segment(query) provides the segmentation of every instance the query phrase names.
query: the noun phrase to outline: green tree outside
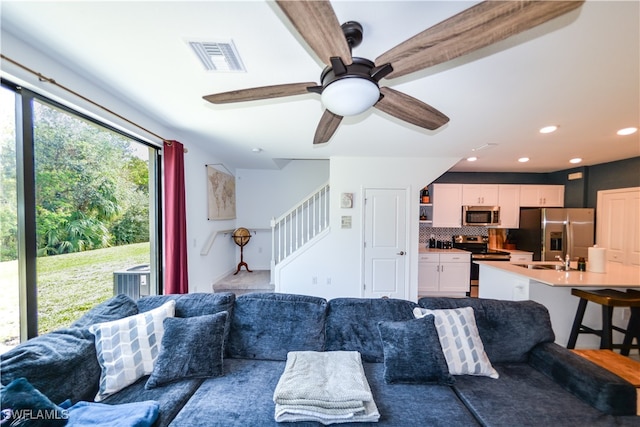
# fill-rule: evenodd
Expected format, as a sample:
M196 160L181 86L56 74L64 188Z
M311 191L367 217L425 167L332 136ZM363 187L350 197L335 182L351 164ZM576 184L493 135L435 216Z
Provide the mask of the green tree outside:
M77 252L118 245L149 241L149 191L148 162L135 156L129 139L50 106L35 102L34 107L34 123L36 170L36 217L38 256L45 256ZM0 143L0 246L0 261L12 260L17 258L15 141L13 130L8 130Z

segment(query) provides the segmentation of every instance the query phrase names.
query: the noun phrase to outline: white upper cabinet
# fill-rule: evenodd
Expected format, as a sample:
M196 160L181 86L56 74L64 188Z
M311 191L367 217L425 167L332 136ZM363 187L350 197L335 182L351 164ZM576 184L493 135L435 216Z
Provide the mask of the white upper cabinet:
M462 204L462 184L433 184L433 227L445 227L456 228L461 227L462 212L461 208Z
M475 206L500 206L500 224L497 228L518 228L520 207L564 207L564 185L529 185L507 184L433 184L432 191L432 204L420 204L421 214L423 210L428 219L422 219L421 222L428 223L433 227L452 228L462 227L462 206L468 205Z
M500 208L500 223L499 228L519 228L520 198L520 185L500 184L498 187L498 205Z
M495 184L462 184L462 205L496 206L498 205L499 186Z
M520 185L520 207L564 207L564 185Z

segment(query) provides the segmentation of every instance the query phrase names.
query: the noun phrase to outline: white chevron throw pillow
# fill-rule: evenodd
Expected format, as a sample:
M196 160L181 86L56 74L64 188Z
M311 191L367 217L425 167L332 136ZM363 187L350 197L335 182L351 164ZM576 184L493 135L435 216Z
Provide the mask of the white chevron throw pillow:
M498 378L499 374L492 366L486 353L476 325L473 307L432 310L416 307L412 312L417 319L433 313L436 328L441 346L451 375L466 375L487 376L493 378Z
M93 325L88 330L95 335L95 343L98 361L101 367L101 374L99 390L95 398L96 403L100 401L133 383L143 376L151 374L158 355L164 331L163 324L164 318L175 316L175 300L170 300L161 306L147 312L117 320Z

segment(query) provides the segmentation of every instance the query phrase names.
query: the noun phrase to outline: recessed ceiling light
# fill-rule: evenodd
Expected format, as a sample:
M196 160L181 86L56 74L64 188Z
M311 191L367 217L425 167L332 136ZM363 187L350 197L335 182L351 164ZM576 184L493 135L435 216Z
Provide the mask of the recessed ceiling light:
M470 157L469 156L466 160L470 162L473 162L477 160L478 158L474 156Z
M540 129L539 132L544 134L551 133L557 130L558 128L558 126L554 125L549 125L551 126L546 126Z
M636 131L637 133L638 128L634 127L629 127L627 128L621 129L617 131L617 134L621 136L624 136L634 134Z
M259 153L263 151L261 148L257 147L255 148L254 149L253 147L252 152L257 153Z
M522 157L518 159L518 162L524 163L529 161L530 159L527 157Z
M582 162L582 158L573 158L569 160L570 163L575 164L580 163Z

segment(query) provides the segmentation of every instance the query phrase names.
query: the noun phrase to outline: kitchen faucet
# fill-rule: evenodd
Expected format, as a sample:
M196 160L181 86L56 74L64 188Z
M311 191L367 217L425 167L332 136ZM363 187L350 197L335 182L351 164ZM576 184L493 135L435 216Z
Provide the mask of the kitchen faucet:
M570 255L567 253L564 259L560 256L558 255L555 257L563 263L563 270L566 271L570 271Z

